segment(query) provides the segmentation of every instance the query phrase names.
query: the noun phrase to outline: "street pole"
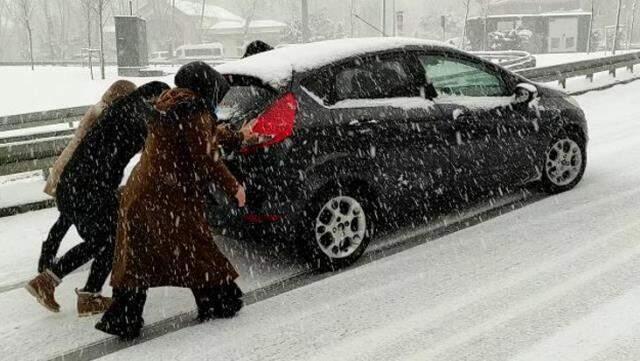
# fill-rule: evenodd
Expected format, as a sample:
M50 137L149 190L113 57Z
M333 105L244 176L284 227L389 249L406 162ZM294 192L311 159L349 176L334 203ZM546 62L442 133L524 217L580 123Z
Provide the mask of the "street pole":
M381 22L382 26L381 25L383 36L387 37L386 26L386 7L387 3L386 0L382 0Z
M397 15L396 4L396 0L392 0L393 19L392 23L393 29L393 36L396 37L397 35Z
M629 38L627 44L627 50L631 50L631 45L633 38L634 29L635 25L635 19L637 3L637 0L634 0L633 3L632 7L631 22L629 33Z
M589 26L588 34L587 53L590 53L592 50L592 43L593 27L595 12L595 0L591 0L591 16Z
M614 37L613 47L612 54L615 55L618 44L619 39L618 32L619 34L620 21L622 4L622 0L618 0L618 4L616 22Z
M302 42L305 43L309 42L309 29L308 8L308 0L302 0L301 7L301 11L302 11L301 15L302 31Z

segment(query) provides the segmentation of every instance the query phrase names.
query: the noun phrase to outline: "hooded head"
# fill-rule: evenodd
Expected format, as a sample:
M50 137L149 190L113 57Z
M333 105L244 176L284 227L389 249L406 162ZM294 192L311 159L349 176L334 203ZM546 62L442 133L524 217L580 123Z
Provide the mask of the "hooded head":
M198 61L184 65L180 68L175 77L175 84L177 87L189 89L204 99L206 103L213 111L222 100L231 87L223 76L206 63Z
M124 80L119 80L114 82L103 95L101 99L107 106L111 105L116 101L122 98L127 96L136 90L136 85L130 81Z
M252 42L247 46L245 53L243 57L244 58L264 52L268 51L273 50L273 47L263 41L257 40Z
M137 93L145 102L150 103L154 103L157 98L165 91L171 89L168 85L162 82L157 81L153 81L148 83L141 86L137 89Z

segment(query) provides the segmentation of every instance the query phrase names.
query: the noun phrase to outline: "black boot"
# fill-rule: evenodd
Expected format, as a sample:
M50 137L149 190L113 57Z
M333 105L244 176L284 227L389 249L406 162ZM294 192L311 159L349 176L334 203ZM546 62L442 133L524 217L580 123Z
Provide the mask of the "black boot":
M192 290L194 294L198 308L198 320L204 322L216 318L230 318L234 317L244 304L242 299L243 293L236 283L232 281L228 284L221 286L203 289Z
M95 328L106 333L117 336L123 339L128 340L134 339L140 336L140 332L144 325L144 320L142 316L143 311L146 300L146 290L128 290L114 289L113 299L113 303L110 308L106 311L101 320L96 324Z

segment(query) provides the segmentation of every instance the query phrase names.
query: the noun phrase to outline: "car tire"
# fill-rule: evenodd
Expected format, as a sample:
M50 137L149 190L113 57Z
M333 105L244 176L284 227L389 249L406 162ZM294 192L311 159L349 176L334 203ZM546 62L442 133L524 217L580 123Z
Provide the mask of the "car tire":
M544 153L544 165L542 175L542 187L547 193L556 194L568 191L574 188L583 178L586 168L587 160L586 143L583 137L572 133L562 132L551 141Z
M309 206L298 234L300 238L300 251L312 268L321 271L335 271L349 266L356 262L365 252L374 234L375 229L374 220L375 209L370 194L361 188L355 187L349 189L331 188L321 191L314 199Z

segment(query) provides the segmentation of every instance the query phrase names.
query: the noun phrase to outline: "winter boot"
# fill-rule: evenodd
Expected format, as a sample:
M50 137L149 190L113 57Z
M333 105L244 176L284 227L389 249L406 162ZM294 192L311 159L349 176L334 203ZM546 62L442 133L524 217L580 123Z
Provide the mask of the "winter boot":
M75 291L78 296L77 303L77 309L79 317L85 317L103 313L111 306L112 302L112 298L102 296L101 294L97 293L86 292L82 290L76 289Z
M142 317L143 310L146 299L146 291L142 291L119 289L114 289L113 296L113 302L100 321L96 324L95 328L106 333L119 337L125 340L131 340L140 336L140 332L144 325L144 320Z
M132 340L139 337L145 321L141 318L132 322L127 321L125 316L116 316L113 318L103 317L95 326L96 329L101 331L118 337L124 340Z
M198 319L201 323L215 318L233 318L244 305L242 298L243 293L234 281L230 283L222 286L210 288L205 290L193 291L196 298L196 302L198 306Z
M32 280L24 287L31 295L35 297L38 302L47 309L52 312L60 312L60 306L56 301L54 295L55 289L62 281L54 273L47 269Z

